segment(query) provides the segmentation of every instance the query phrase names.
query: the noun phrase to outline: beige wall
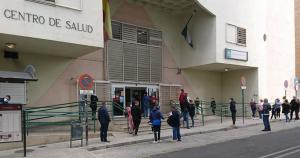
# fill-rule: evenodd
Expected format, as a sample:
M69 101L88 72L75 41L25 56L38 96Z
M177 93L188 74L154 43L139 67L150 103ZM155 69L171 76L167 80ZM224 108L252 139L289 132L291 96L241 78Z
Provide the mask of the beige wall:
M295 0L295 37L296 53L295 61L296 67L296 76L299 77L300 77L300 0Z

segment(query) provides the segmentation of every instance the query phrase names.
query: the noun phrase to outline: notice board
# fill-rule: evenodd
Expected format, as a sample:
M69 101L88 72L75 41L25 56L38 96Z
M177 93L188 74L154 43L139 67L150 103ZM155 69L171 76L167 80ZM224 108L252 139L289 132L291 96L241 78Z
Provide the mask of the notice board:
M5 105L0 104L0 143L20 142L21 140L22 142L22 105L13 104L9 104Z

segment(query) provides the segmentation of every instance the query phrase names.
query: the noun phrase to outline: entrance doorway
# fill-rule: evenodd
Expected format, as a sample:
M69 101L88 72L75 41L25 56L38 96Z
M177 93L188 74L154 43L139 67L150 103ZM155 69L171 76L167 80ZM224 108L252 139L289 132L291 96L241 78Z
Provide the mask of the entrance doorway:
M112 90L113 110L113 115L116 116L124 116L124 112L126 108L126 106L132 106L132 102L138 99L140 107L142 110L143 112L143 108L142 106L143 104L142 99L144 95L145 91L152 98L158 99L159 93L159 91L158 86L150 85L145 85L127 84L112 84Z

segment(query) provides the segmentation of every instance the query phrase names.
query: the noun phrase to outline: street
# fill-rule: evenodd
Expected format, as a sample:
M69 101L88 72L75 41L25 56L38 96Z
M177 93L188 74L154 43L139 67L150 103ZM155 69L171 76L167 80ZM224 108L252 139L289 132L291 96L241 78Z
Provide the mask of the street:
M181 158L185 157L192 158L217 158L219 157L226 158L282 158L286 157L293 158L300 158L300 141L299 137L300 129L298 126L298 128L277 132L273 132L247 138L234 140L216 144L209 145L204 147L197 147L169 153L159 155L151 156L151 158Z

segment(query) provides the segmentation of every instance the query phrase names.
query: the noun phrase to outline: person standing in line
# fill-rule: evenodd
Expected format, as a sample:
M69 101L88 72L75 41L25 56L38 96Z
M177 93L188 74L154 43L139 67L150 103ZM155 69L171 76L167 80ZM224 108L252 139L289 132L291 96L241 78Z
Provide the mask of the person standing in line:
M296 116L295 120L299 120L299 112L300 100L298 99L296 99L296 102L297 104L295 108L295 116L296 114L295 118Z
M153 130L154 134L154 139L153 143L156 143L161 142L160 137L161 124L161 120L164 119L162 114L159 109L159 107L157 104L153 109L151 113L150 112L150 116L149 118L152 125Z
M289 116L288 115L290 111L290 107L291 108L289 103L287 99L285 99L283 104L282 105L282 113L284 113L286 120L286 122L290 122Z
M189 114L191 118L192 124L192 126L190 127L194 128L194 123L195 109L195 103L194 105L193 100L190 100L190 104L189 108L190 106L189 110Z
M259 103L257 108L259 113L259 119L262 119L262 115L263 105L263 101L264 100L260 99L260 103Z
M256 108L257 110L256 105L257 107L255 100L253 99L252 98L250 102L250 106L252 113L252 117L254 120L256 113Z
M139 130L139 126L141 122L141 110L139 106L139 101L137 100L136 99L133 103L132 107L131 108L131 112L134 125L134 129L133 127L134 132L133 135L136 136L137 136L138 130Z
M276 107L275 105L276 113L277 118L281 119L280 118L281 107L281 103L278 97L275 102Z
M195 101L196 114L199 114L200 104L199 96L198 98L197 96L195 100L194 103Z
M190 106L187 98L187 94L185 92L185 96L183 106L183 112L182 110L183 116L183 125L184 127L184 122L186 122L186 128L189 129L190 129L189 124L189 112Z
M211 102L211 106L210 104L212 111L213 115L215 115L216 103L215 99L214 98L210 98L212 99Z
M126 106L126 114L128 125L128 131L130 135L131 133L132 135L134 126L131 110L130 103L127 103Z
M101 127L100 130L100 136L101 142L110 142L107 139L107 133L109 125L110 120L111 121L107 110L105 102L103 102L101 107L98 110L98 119L100 123Z
M145 92L143 98L143 102L144 114L144 118L148 117L150 113L150 98L147 94L147 92Z
M298 105L296 101L296 97L294 96L290 103L291 108L290 115L290 120L294 119L293 118L293 115L296 109L296 108Z
M263 109L262 113L263 117L262 115L263 118L264 128L262 131L271 131L271 129L269 119L269 111L271 110L271 106L268 102L268 99L264 99Z
M232 118L233 126L235 126L236 120L236 111L237 113L236 107L236 103L233 98L230 98L230 109Z
M185 97L186 93L185 94L184 89L181 89L181 90L179 98L179 102L181 110L182 113L183 109L184 103L185 101L185 99L186 95Z
M272 116L271 114L271 119L273 119L273 116L276 120L276 99L275 102L272 106L271 112Z
M172 105L171 110L167 123L168 121L168 123L172 128L173 137L173 141L181 141L180 126L180 115L175 106L173 106Z

